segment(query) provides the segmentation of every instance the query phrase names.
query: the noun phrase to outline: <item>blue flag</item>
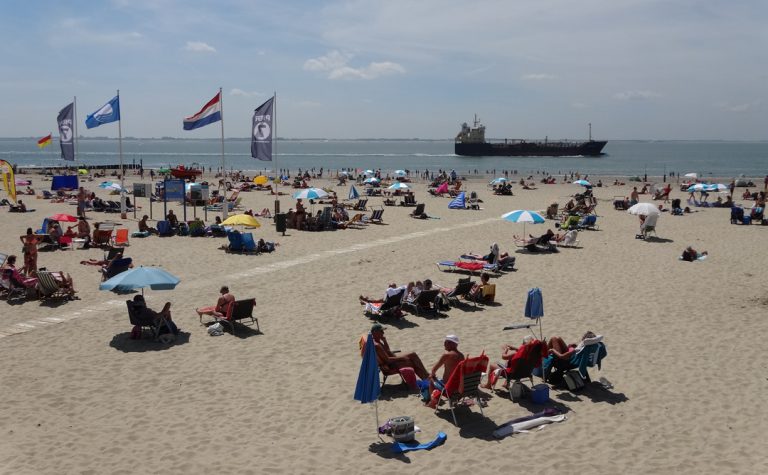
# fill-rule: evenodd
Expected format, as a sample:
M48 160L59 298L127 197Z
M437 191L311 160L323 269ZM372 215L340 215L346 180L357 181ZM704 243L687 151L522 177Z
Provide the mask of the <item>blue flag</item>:
M119 96L115 96L115 97L95 112L87 116L85 123L86 127L89 129L97 127L103 124L114 122L120 120L120 115Z
M274 96L255 109L252 124L252 136L251 147L252 157L264 161L272 161L272 132L274 115L273 112Z

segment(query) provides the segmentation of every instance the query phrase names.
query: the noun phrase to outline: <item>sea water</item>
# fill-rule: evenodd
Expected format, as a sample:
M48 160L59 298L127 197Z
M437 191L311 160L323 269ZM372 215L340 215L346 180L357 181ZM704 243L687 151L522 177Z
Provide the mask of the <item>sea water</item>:
M250 157L250 142L245 139L227 139L225 143L226 168L238 170L313 169L336 170L340 169L423 170L455 170L461 174L471 173L492 174L515 170L520 174L546 173L560 175L573 171L583 174L610 176L661 176L673 172L683 174L695 172L701 177L761 177L768 174L768 142L676 141L609 141L601 157L463 157L454 154L453 141L399 140L280 140L275 143L275 153L273 162L258 161ZM214 139L123 139L123 161L127 164L136 163L148 168L171 167L195 163L215 169L221 166L221 141ZM43 150L38 150L34 138L22 139L0 139L0 159L21 166L60 166L68 164L61 160L57 142ZM79 141L76 165L118 164L118 141L114 139L88 139Z

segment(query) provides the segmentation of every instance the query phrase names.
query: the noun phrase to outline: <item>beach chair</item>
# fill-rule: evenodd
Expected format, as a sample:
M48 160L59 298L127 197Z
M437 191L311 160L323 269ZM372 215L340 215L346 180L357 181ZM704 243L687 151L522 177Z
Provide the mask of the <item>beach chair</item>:
M229 243L225 250L229 253L231 252L238 253L243 251L243 245L242 234L236 231L231 231L226 233Z
M102 281L106 281L106 280L130 269L132 262L132 258L128 257L126 258L117 258L111 261L106 267L102 269Z
M482 403L480 399L481 393L479 387L483 373L487 371L489 359L484 353L477 357L467 358L462 361L456 366L443 387L440 395L440 399L446 399L453 417L454 425L459 426L455 414L455 408L465 399L470 398L475 400L477 406L483 415ZM436 414L438 410L436 406L435 410Z
M553 384L559 384L563 382L565 374L569 371L576 370L581 378L587 382L591 381L587 368L596 367L600 370L602 361L607 355L607 350L603 341L603 336L599 335L583 341L583 346L579 349L567 360L560 359L553 355L549 355L544 359L542 368L545 382Z
M159 335L160 325L153 319L143 318L135 308L133 300L126 300L130 324L139 329L138 335L141 336L145 329L149 329L152 335L153 340L157 340ZM158 323L164 324L164 318Z
M158 236L163 237L173 236L175 233L169 221L165 220L157 221Z
M423 203L419 203L416 207L410 214L411 217L419 219L424 219L424 216L426 216L425 211L425 204Z
M41 225L41 229L36 230L35 233L37 235L47 235L48 233L48 226L49 220L48 218L44 218Z
M357 213L359 214L355 214L346 224L346 227L350 227L357 228L363 227L367 225L363 220L364 215L361 213Z
M248 298L250 299L239 300L232 302L228 305L225 313L221 316L214 314L213 318L218 322L224 323L230 326L233 335L235 335L234 323L238 322L245 326L251 326L256 325L256 331L260 332L259 324L257 318L253 316L253 309L256 303L255 298ZM250 324L243 323L243 320L250 321Z
M439 293L438 289L422 290L415 300L407 300L403 303L410 308L414 314L419 315L423 313L437 313L437 308L435 304L435 301Z
M27 295L27 291L25 287L15 282L12 278L12 269L6 268L2 268L0 275L0 294L9 302L15 298L20 298L25 301Z
M257 246L252 233L249 232L241 234L242 244L242 253L257 253L258 251Z
M379 304L373 303L366 303L363 314L374 319L384 319L395 316L402 315L399 311L400 311L405 293L405 287L398 292L391 295L387 295L383 303Z
M124 248L110 247L105 254L104 259L105 261L110 262L117 258L122 258L124 253Z
M113 229L100 229L95 231L91 245L95 247L102 247L109 246L111 241Z
M593 214L589 214L582 217L579 221L576 227L578 229L582 229L597 230L599 227L596 222L597 220L597 216Z
M354 205L352 209L358 211L366 211L367 209L367 205L368 199L360 199L357 201L359 202Z
M112 246L129 246L129 236L128 238L129 230L126 228L121 228L116 230L113 238L112 239Z
M37 276L38 279L36 287L39 296L41 300L46 299L71 299L74 295L74 291L71 289L61 287L52 274L47 271L38 271Z
M372 210L372 213L369 219L369 221L375 224L383 224L382 217L384 210L383 208L379 209L376 209Z
M460 304L460 298L472 301L469 296L470 292L475 284L470 277L466 277L458 280L456 287L450 292L445 294L445 296L448 300L450 304L456 307Z
M502 369L502 373L498 376L506 378L510 399L513 400L514 395L513 386L515 383L520 384L522 379L529 379L533 387L533 371L542 365L543 360L547 355L548 349L545 343L537 339L533 340L520 347L508 362L507 367Z
M570 215L560 224L559 229L566 230L574 228L578 228L579 223L581 218L577 215Z
M556 245L562 247L576 247L580 241L577 240L578 232L575 228L571 230L567 231L564 237L561 241L556 242Z
M385 362L380 359L377 353L377 363L382 376L381 387L383 387L386 381L389 376L398 375L401 377L401 384L405 383L405 378L402 373L402 371L413 371L413 369L409 367L397 368L391 367ZM362 335L358 341L360 356L363 357L365 350L365 346L367 342L368 333ZM399 351L394 351L392 352L396 353Z
M400 204L402 206L410 207L411 206L417 206L417 203L415 199L415 196L411 194L406 194Z

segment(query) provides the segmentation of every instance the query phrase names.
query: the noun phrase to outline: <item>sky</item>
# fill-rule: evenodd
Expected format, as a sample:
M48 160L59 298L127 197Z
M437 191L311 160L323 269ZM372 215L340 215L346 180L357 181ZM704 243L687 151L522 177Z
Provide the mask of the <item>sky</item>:
M225 137L249 137L252 111L276 92L276 135L288 138L405 138L450 139L477 114L491 138L586 139L591 122L593 137L601 139L692 140L768 140L768 2L761 0L514 0L391 0L323 1L197 0L3 1L0 19L0 93L0 137L41 137L56 129L57 112L76 97L80 135L117 137L117 123L88 130L82 125L87 114L95 111L120 91L122 136L212 138L220 136L220 126L212 125L192 131L182 131L182 118L193 115L222 88Z

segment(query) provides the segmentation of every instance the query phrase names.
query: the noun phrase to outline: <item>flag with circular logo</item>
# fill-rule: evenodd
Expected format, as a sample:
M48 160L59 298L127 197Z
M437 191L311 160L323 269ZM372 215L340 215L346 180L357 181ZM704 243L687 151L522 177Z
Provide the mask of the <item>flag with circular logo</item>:
M251 147L252 157L264 161L272 161L272 143L273 139L272 134L274 117L273 110L274 100L274 96L255 109L252 124L252 138Z

